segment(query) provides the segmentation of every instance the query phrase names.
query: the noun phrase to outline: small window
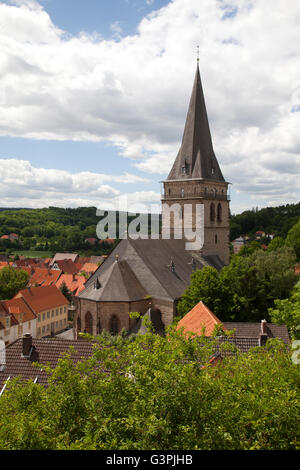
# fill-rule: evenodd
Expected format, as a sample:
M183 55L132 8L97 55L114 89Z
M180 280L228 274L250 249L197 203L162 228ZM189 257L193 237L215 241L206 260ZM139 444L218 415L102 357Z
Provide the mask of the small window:
M210 221L213 222L215 221L215 206L213 202L210 207Z
M218 242L218 237L219 236L215 235L215 244L219 243Z
M48 311L47 314L47 319L51 318L50 317L50 311Z
M184 198L184 189L182 189L181 192L181 197Z
M218 204L217 213L217 220L218 222L222 222L222 207L220 203Z
M215 175L215 168L212 168L212 175Z

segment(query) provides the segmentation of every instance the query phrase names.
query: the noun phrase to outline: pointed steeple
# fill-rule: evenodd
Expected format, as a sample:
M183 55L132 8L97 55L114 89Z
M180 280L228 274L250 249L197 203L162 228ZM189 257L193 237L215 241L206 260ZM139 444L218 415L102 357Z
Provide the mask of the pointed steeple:
M199 178L223 182L225 181L214 152L211 137L204 97L200 75L199 67L197 62L197 68L191 97L181 146L171 171L167 179L168 180Z

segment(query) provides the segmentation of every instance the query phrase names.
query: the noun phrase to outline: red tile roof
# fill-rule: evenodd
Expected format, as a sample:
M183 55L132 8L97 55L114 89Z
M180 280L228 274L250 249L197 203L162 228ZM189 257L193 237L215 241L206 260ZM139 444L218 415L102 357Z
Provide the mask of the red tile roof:
M98 265L94 263L85 263L82 267L80 271L83 271L87 273L93 273L98 269Z
M34 268L34 270L32 274L31 275L29 282L29 286L45 286L54 285L57 281L62 273L62 271L60 270L52 270L45 268Z
M184 332L186 333L190 332L200 336L203 334L203 329L205 328L204 336L211 336L213 332L216 325L221 324L221 322L208 308L201 300L195 307L180 320L177 326L177 329L184 328Z
M80 292L84 290L84 284L86 281L85 277L81 275L76 275L62 274L56 283L56 285L59 289L61 287L63 283L65 283L70 292L74 295L78 295Z
M9 239L9 236L8 235L5 235L1 236L1 239Z
M6 301L1 302L3 306L7 313L13 315L19 324L21 318L19 317L23 314L22 318L23 322L34 320L36 317L32 310L30 308L26 303L23 298L17 298Z
M26 302L34 312L36 314L49 309L69 304L69 302L57 287L53 285L49 286L43 287L34 287L21 290L15 297L16 298L23 297Z

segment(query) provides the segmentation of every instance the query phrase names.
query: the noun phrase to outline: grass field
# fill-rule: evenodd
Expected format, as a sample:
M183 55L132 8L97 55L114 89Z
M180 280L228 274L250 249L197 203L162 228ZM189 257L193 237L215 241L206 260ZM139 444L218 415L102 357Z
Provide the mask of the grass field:
M53 257L53 253L51 252L43 251L25 250L16 250L11 254L15 255L24 256L28 258L51 258Z

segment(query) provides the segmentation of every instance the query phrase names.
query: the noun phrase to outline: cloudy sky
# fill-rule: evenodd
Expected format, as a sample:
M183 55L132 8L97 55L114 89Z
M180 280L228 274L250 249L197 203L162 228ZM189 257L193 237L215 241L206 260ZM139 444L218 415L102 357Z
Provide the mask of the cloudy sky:
M128 210L159 207L160 183L167 175L179 149L196 67L196 47L200 45L200 68L215 151L226 180L232 183L232 213L247 209L300 201L300 0L30 0L0 1L0 207L74 207L95 205L106 210L128 202Z

